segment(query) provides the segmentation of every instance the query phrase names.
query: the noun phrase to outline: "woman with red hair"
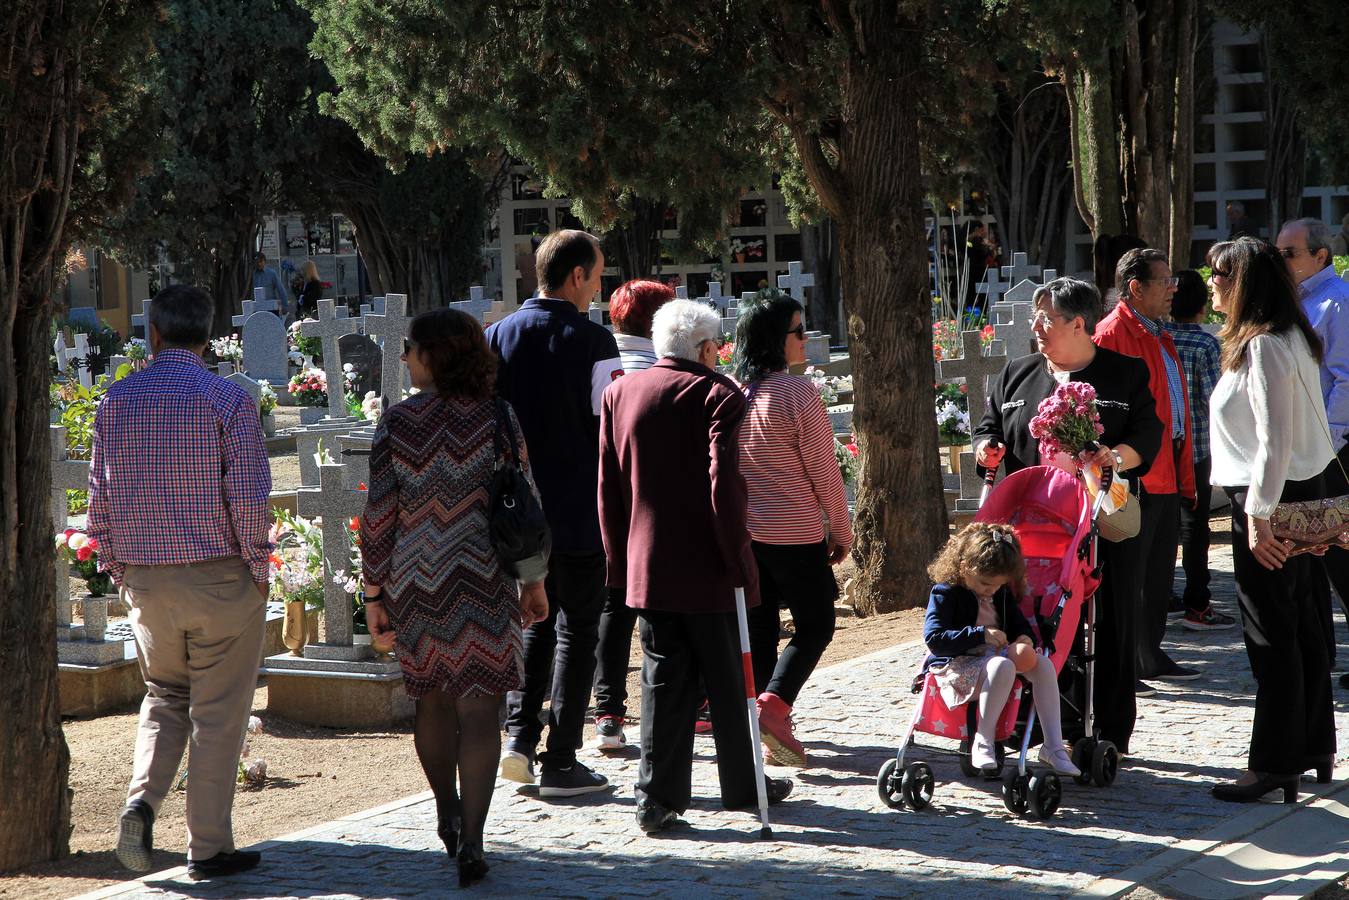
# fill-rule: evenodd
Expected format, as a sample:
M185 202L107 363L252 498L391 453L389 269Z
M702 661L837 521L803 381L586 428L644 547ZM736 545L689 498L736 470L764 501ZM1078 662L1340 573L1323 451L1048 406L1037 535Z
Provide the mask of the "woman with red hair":
M636 612L627 606L624 587L611 587L600 621L595 684L595 721L600 750L623 750L626 746L626 737L623 731L627 698L626 683ZM610 296L610 315L624 373L629 374L649 368L658 360L652 339L652 320L658 308L675 297L673 287L651 280L632 280L621 285Z

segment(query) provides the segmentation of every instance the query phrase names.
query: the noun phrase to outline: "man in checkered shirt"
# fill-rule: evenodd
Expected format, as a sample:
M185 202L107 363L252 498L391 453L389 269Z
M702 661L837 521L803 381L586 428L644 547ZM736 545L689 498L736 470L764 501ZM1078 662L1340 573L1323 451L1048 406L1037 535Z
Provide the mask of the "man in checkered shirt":
M213 300L201 289L175 284L153 298L148 321L152 365L112 386L98 409L94 429L87 533L97 541L101 568L113 578L128 605L147 693L142 705L127 806L121 814L116 854L122 864L136 872L151 869L153 817L175 779L184 749L190 744L187 809L189 876L195 879L234 874L258 865L260 853L234 849L231 809L242 740L256 685L269 580L269 464L256 405L246 390L208 371L202 360L214 317Z

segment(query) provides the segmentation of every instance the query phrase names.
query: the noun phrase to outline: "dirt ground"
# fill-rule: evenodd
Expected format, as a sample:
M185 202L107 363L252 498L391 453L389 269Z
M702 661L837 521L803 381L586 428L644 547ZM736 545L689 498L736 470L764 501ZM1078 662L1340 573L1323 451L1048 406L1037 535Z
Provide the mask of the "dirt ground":
M265 759L269 775L262 785L241 785L235 799L233 818L236 841L242 847L427 790L413 750L410 727L404 724L385 733L349 732L300 725L266 713L266 687L259 687L254 697L254 714L263 721L263 733L250 738L250 757ZM51 900L82 894L130 877L112 856L117 816L124 802L135 740L136 714L133 710L90 720L66 720L65 734L71 755L70 783L73 793L71 856L0 877L0 897ZM864 619L839 615L836 636L820 664L826 666L920 637L923 610L910 610ZM154 827L156 870L183 864L185 847L184 792L174 790L165 800ZM630 696L638 697L640 651L636 642L628 679ZM852 572L842 569L840 583Z

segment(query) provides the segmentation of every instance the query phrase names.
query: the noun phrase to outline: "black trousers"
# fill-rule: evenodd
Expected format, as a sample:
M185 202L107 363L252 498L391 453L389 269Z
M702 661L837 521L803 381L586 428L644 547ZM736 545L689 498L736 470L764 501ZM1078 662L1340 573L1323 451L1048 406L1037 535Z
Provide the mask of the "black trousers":
M1196 507L1192 510L1185 502L1179 503L1179 538L1185 582L1183 601L1187 611L1203 612L1211 603L1209 563L1208 559L1211 536L1209 515L1212 498L1212 487L1209 483L1212 463L1211 457L1194 463L1197 495Z
M1137 538L1139 549L1140 592L1138 597L1137 652L1137 675L1143 679L1174 667L1175 663L1161 648L1167 621L1167 613L1171 596L1178 539L1180 494L1148 494L1145 490L1141 499L1141 528Z
M598 623L606 596L606 560L603 553L578 555L553 553L545 584L550 616L524 630L524 689L507 693L507 748L532 755L539 742L543 727L539 717L545 695L550 696L549 732L545 751L537 755L543 770L565 769L575 764L575 750L581 746L586 711L594 676Z
M1257 687L1248 766L1253 771L1289 776L1307 770L1309 761L1334 755L1335 737L1327 632L1332 626L1325 569L1308 555L1289 558L1281 569L1270 571L1261 566L1249 549L1249 523L1243 509L1247 488L1225 488L1232 502L1234 573L1246 647ZM1286 483L1282 498L1287 502L1321 497L1321 478Z
M755 805L757 794L735 612L689 614L639 610L639 631L644 657L642 673L641 755L636 793L638 802L655 802L682 814L691 801L691 772L695 721L703 693L698 680L705 682L712 723L722 803L726 809Z
M771 692L791 706L831 641L835 631L835 604L838 594L838 586L829 560L826 541L808 545L775 545L756 542L751 545L759 571L761 604L747 612L756 693ZM780 611L785 605L793 616L794 634L779 658Z
M1121 753L1128 753L1136 718L1136 625L1138 617L1139 569L1138 565L1139 541L1137 537L1120 543L1098 540L1098 562L1102 568L1102 580L1096 595L1095 689L1092 698L1096 726L1102 739L1112 741ZM1069 666L1065 666L1061 680L1061 696L1086 698L1081 676L1075 674ZM1065 735L1074 740L1085 733L1081 717L1065 715L1064 720Z
M1320 561L1329 580L1339 598L1347 622L1349 622L1349 550L1330 549ZM1349 444L1339 450L1338 461L1333 460L1323 475L1323 495L1327 497L1340 496L1349 493L1349 483L1346 482L1341 466L1349 470ZM1328 635L1331 663L1335 661L1336 649L1333 631Z
M610 586L598 627L597 665L594 686L596 719L602 716L626 717L627 679L633 634L637 619L637 611L627 606L625 588Z

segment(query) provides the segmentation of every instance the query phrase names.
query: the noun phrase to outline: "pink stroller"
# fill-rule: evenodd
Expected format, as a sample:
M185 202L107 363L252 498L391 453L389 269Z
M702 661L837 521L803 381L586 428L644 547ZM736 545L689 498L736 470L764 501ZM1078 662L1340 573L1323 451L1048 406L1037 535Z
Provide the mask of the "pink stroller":
M1094 593L1101 579L1095 565L1096 517L1102 500L1093 504L1080 481L1061 469L1041 466L1015 472L990 492L975 519L1015 526L1027 564L1026 591L1020 608L1037 632L1038 644L1060 673L1066 664L1085 674L1084 697L1063 700L1082 720L1084 737L1074 744L1072 757L1084 774L1078 780L1104 786L1113 782L1119 757L1113 745L1096 737L1090 700L1094 677ZM887 807L921 810L929 804L936 784L930 766L924 761L904 762L917 731L959 741L959 763L966 777L979 774L970 761L970 737L976 726L976 703L950 710L943 701L932 674L913 687L921 696L895 757L884 764L877 776L878 794ZM1042 819L1057 812L1062 792L1059 776L1049 770L1030 770L1027 761L1036 718L1032 707L1023 724L1019 717L1023 695L1030 687L1018 678L995 729L999 767L1003 766L1003 743L1019 733L1020 755L1016 766L1003 772L1002 794L1006 807L1018 816L1029 810ZM1080 657L1072 657L1080 627L1082 631Z

